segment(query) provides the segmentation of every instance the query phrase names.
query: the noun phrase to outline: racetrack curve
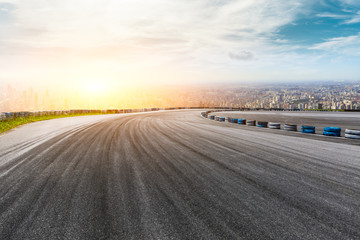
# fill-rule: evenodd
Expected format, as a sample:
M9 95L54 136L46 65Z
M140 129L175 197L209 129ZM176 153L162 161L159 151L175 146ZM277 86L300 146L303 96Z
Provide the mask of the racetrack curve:
M0 137L0 239L360 239L360 146L348 144L341 140L329 142L325 139L307 138L298 135L275 134L270 131L259 130L255 127L238 127L234 124L216 122L201 118L199 111L173 111L149 113L116 115L93 118L79 117L76 124L60 124L71 120L59 119L25 125Z

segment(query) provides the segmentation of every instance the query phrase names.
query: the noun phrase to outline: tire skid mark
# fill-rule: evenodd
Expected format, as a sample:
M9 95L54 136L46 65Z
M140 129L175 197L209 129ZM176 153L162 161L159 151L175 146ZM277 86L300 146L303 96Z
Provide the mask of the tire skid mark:
M287 146L287 148L280 146L280 144L273 143L268 141L263 141L263 143L259 142L260 141L256 142L251 138L246 140L240 139L236 139L238 140L242 140L242 143L246 143L246 142L260 146L262 147L273 148L277 150L281 150L283 152L288 152L293 155L293 152L297 152L298 155L302 153L301 157L305 159L307 159L304 157L310 157L314 159L319 162L323 162L327 164L333 165L336 167L340 167L349 170L349 165L345 165L344 163L339 163L331 161L327 161L327 160L320 157L315 157L312 155L306 152L307 151L298 152L298 149L292 148ZM233 136L230 135L225 133L221 133L221 137L222 136L226 136L233 139ZM208 129L207 131L211 132L218 135L220 134L218 131L210 130ZM356 166L354 170L355 172L360 171L360 167L356 168ZM246 132L252 132L249 130L245 129ZM257 139L259 138L252 135L252 137ZM350 168L354 168L353 163ZM354 157L356 156L356 153L353 153ZM244 130L242 129L235 129L238 130ZM206 127L202 129L206 130ZM196 126L191 125L195 128ZM259 146L259 150L262 150L261 149ZM315 141L317 140L313 140L311 141ZM335 146L337 145L332 144ZM291 149L292 151L288 150ZM271 144L271 146L268 145ZM336 150L333 151L336 152ZM349 152L346 153L349 154ZM352 146L347 146L350 147Z
M168 168L170 164L172 169L173 170L179 170L173 166L175 165L173 165L167 161L162 152L154 152L156 153L151 152L155 150L155 148L146 148L142 147L142 144L138 144L135 146L138 148L138 152L142 152L146 154L150 160L151 159L152 159L154 155L159 154L160 154L155 161L154 161L150 163L148 161L144 161L143 164L144 164L146 169L151 169L151 173L154 174L154 173L159 174L160 172L161 181L165 184L167 180L169 184L175 182L171 179L169 179L171 172L166 174L166 170L171 170L169 169L164 169L164 167L161 167L161 164L167 164ZM140 130L141 131L134 132L133 138L137 139L137 141L133 140L135 142L139 142L140 138L141 140L140 142L151 140L146 138L146 134ZM157 192L162 191L160 190L164 187L157 182L152 182L156 187ZM185 215L179 210L181 209L176 209L177 216L182 219ZM190 190L192 190L192 193L195 194L194 189L191 188L191 184L187 184L186 186L190 187ZM178 177L183 178L182 174L177 174ZM186 183L190 182L187 178ZM158 162L162 162L159 165ZM158 147L161 148L160 144ZM201 199L206 201L206 199Z
M61 149L56 152L52 153L50 150L43 154L49 153L49 156L45 159L48 162L41 161L41 156L38 158L31 159L25 169L34 169L31 171L26 173L25 176L22 171L21 174L24 175L20 180L23 179L25 180L20 182L18 176L15 181L22 183L20 184L16 184L16 189L12 185L12 192L7 192L1 199L2 201L8 194L12 194L12 200L6 199L8 203L9 201L12 205L16 205L19 200L23 206L24 202L29 206L21 208L27 212L26 216L31 217L30 211L32 210L32 205L38 200L40 195L43 190L44 192L44 187L38 188L34 190L31 186L37 186L40 184L46 184L52 176L51 175L45 178L47 180L42 183L37 180L37 176L42 174L47 171L48 168L62 156ZM32 198L25 201L23 198L14 197L21 194L28 196ZM2 208L1 207L1 212L3 212L3 209L12 209L8 206L1 204ZM21 192L21 188L29 189L25 192ZM22 218L22 221L16 220L17 223L27 220ZM31 164L37 160L40 160L39 163ZM56 144L57 139L53 139ZM70 157L72 154L70 151ZM49 144L51 147L52 143ZM14 191L16 193L11 193Z
M290 204L295 207L304 212L304 210L311 216L314 218L324 222L328 220L317 214L317 212L321 212L321 211L317 211L316 212L316 208L310 207L312 206L312 202L308 202L307 204L303 204L308 207L303 207L298 203L302 202L292 197L284 195L284 193L278 192L274 192L274 189L270 189L265 185L261 185L262 189L272 194L281 200L287 202L287 204ZM349 192L349 196L355 197L354 196L354 194L359 195L359 192L352 189L351 190L353 191ZM327 183L337 184L337 186L338 190L341 189L341 185L338 184L333 182L328 181ZM332 226L340 231L338 232L344 232L336 225ZM252 178L247 178L247 180L249 180L253 182L253 184L256 184ZM179 140L178 144L183 144L184 141ZM313 208L315 211L308 211L308 208ZM228 167L225 165L220 165L222 166L226 168ZM252 159L256 158L256 156L252 156ZM331 210L331 208L328 208L327 211ZM233 171L234 170L229 168L229 170ZM355 228L354 230L354 234L356 232ZM179 128L177 132L178 135L179 131ZM324 181L324 178L320 180ZM309 177L313 177L315 176L311 176ZM332 220L336 220L338 219L334 219ZM323 211L324 209L321 210Z
M158 139L157 137L156 139ZM226 205L225 204L225 206L226 206Z
M253 152L252 156L250 154L248 155L252 157L256 158L256 155L264 156L269 155L273 156L269 159L274 159L279 158L278 153L280 151L287 155L286 159L297 159L297 161L292 161L285 166L296 164L298 169L302 169L304 174L305 173L309 174L310 170L312 176L319 175L319 171L325 169L328 171L333 171L333 173L339 174L339 172L343 173L344 177L348 178L349 181L359 176L359 169L353 167L351 168L347 165L342 164L338 164L325 159L313 156L305 152L301 152L292 151L282 148L277 145L269 146L264 144L252 142L247 140L237 139L243 147L248 146L255 145L260 146ZM357 187L357 183L350 185L346 185L351 189L355 189L358 191ZM308 163L301 160L307 158L312 160ZM239 146L235 146L234 148L227 147L235 151L239 151L235 148ZM330 179L328 180L335 183L336 181ZM308 164L301 167L300 164ZM217 140L214 136L213 141ZM318 168L313 169L315 165ZM311 168L308 167L311 165ZM203 140L206 141L210 140Z
M162 155L164 156L162 159L161 164L157 164L153 167L153 171L158 173L160 171L166 180L165 182L169 182L174 183L171 184L173 189L178 189L182 184L186 184L186 189L190 189L186 193L182 192L177 193L182 195L180 199L187 199L188 194L191 192L192 197L195 198L197 195L197 202L191 201L194 202L187 207L190 209L186 215L195 215L191 212L197 213L199 221L204 221L199 215L203 215L205 211L208 215L213 215L211 219L218 219L217 223L208 222L204 222L205 226L207 225L207 231L211 232L211 231L217 227L222 226L222 230L221 235L224 236L233 237L235 236L231 229L223 223L223 218L217 217L210 211L205 208L206 205L211 205L224 208L224 205L220 205L216 202L212 200L210 202L209 196L203 194L201 190L194 186L194 181L182 175L177 174L176 180L171 178L172 172L167 173L170 169L161 167L161 165L168 164L173 171L179 171L179 169L172 164L168 163L173 159L168 156ZM156 152L155 148L145 148L140 150L151 154L148 149L155 150L154 156L159 152ZM180 175L185 182L174 184L180 180L179 179ZM203 203L201 207L193 204ZM162 189L162 185L158 185L158 189ZM229 212L225 211L230 216L230 210ZM153 139L162 139L157 137ZM159 143L158 147L162 146ZM178 157L175 159L178 160ZM245 231L245 228L242 229ZM139 146L141 147L141 143Z
M253 186L257 187L257 185L254 181L253 179L247 179L250 180L253 182L251 185L255 185Z
M89 128L55 137L30 150L23 159L15 158L6 167L12 167L19 160L20 164L1 179L0 198L0 235L7 239L37 239L41 238L54 239L169 239L173 238L202 239L238 238L257 239L261 238L274 239L336 239L359 238L359 214L351 210L358 209L360 203L355 199L359 193L357 188L351 189L353 195L341 201L341 197L345 198L346 179L327 182L333 170L315 157L295 154L288 152L277 152L269 146L260 144L258 154L251 153L257 148L252 146L253 142L240 141L227 133L221 135L213 129L212 125L196 127L192 124L202 121L190 113L157 113L132 115L100 122ZM354 174L348 165L333 175L335 177L347 173ZM310 192L302 194L292 187L301 186ZM303 157L307 159L306 164L297 164ZM316 175L316 168L325 168ZM289 161L284 162L278 156ZM1 168L0 173L8 169Z
M10 161L9 161L1 166L0 167L0 180L2 179L4 175L11 173L13 171L22 164L28 163L31 164L31 160L44 153L49 152L53 149L55 149L60 144L67 138L70 137L75 134L78 134L84 131L87 131L89 128L96 127L96 124L93 125L75 130L71 130L67 132L61 134L48 140L48 141L36 147L30 152L26 152L17 157ZM4 169L8 169L2 173L1 173Z
M13 154L15 151L19 151L24 150L29 147L32 146L32 147L38 143L50 138L49 137L48 134L44 134L34 138L29 141L20 142L20 143L10 148L9 149L9 150L1 154L0 157L3 157L9 154ZM78 127L74 127L74 128L64 132L61 130L56 131L51 134L52 135L55 137L60 133L60 134L65 133L69 134L72 132L76 133L78 131L84 128L88 128L92 123L85 123Z

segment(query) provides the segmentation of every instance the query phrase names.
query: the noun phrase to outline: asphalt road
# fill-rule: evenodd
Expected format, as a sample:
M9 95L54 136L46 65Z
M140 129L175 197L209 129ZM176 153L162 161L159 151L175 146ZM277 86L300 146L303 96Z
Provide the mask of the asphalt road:
M360 147L342 139L313 137L308 138L303 134L281 134L253 127L240 127L230 123L221 123L201 118L199 111L175 111L137 114L67 118L34 123L23 126L0 136L0 239L327 239L360 239Z

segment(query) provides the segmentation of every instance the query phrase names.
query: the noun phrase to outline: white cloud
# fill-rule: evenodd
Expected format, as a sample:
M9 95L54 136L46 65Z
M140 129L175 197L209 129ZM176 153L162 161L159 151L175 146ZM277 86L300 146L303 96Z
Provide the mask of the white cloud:
M24 65L32 71L37 67L40 74L47 65L59 72L65 71L78 73L82 69L97 72L87 66L103 66L105 72L135 71L140 72L137 68L145 69L158 67L160 71L171 63L174 71L183 72L183 69L198 69L212 73L209 68L225 70L238 79L239 71L250 69L257 73L262 72L257 70L263 66L271 68L281 68L281 63L294 64L301 62L308 63L308 56L295 53L301 47L295 46L278 34L280 28L289 24L293 24L299 15L310 12L314 0L230 0L226 1L210 0L63 0L11 0L15 7L9 11L12 17L5 34L0 34L0 46L2 54L0 60L17 69ZM326 43L314 46L314 49L326 48ZM222 78L213 74L212 78ZM256 59L258 61L243 61ZM0 66L0 71L5 69ZM99 70L98 75L103 75Z
M341 14L325 13L321 13L316 15L317 17L330 18L336 19L340 19L344 20L342 24L350 24L359 23L360 21L360 11L359 11L355 13L353 11L349 11L343 10L348 14Z
M339 19L348 19L349 17L349 15L338 14L328 13L321 13L316 15L318 17L330 18Z
M216 1L196 0L192 1L174 0L154 0L150 1L134 0L123 1L107 0L103 1L89 0L50 0L46 1L38 0L15 0L16 8L13 12L15 29L9 34L0 38L10 43L39 48L53 48L58 47L83 49L108 46L120 46L127 49L127 53L138 54L144 52L159 54L166 52L175 53L196 53L217 52L221 48L225 55L225 49L243 49L263 47L266 40L282 26L291 23L302 10L305 1L299 0L295 1L277 0L271 2L264 0L254 1L250 0L228 1L220 4ZM238 41L231 41L226 36L235 36Z
M355 16L352 16L352 18L344 22L347 24L351 24L358 23L360 22L360 12L359 10Z
M308 49L316 50L320 50L324 51L349 55L354 55L359 56L360 54L360 32L359 34L346 37L340 37L328 39L328 40L322 43L316 44L313 46Z

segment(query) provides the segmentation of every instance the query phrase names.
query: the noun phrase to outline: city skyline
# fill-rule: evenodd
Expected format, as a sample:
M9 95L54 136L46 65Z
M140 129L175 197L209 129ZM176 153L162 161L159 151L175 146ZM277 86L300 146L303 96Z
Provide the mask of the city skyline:
M102 92L94 92L86 93L75 90L68 92L44 90L36 92L33 87L20 89L14 87L10 85L0 91L0 112L23 111L61 110L78 109L131 109L154 108L185 107L225 107L255 109L260 109L313 110L317 109L332 110L355 110L360 111L360 81L354 82L339 81L323 83L324 82L279 84L221 85L204 85L173 87L150 87L135 88L131 90L113 89ZM93 91L90 87L88 91Z

